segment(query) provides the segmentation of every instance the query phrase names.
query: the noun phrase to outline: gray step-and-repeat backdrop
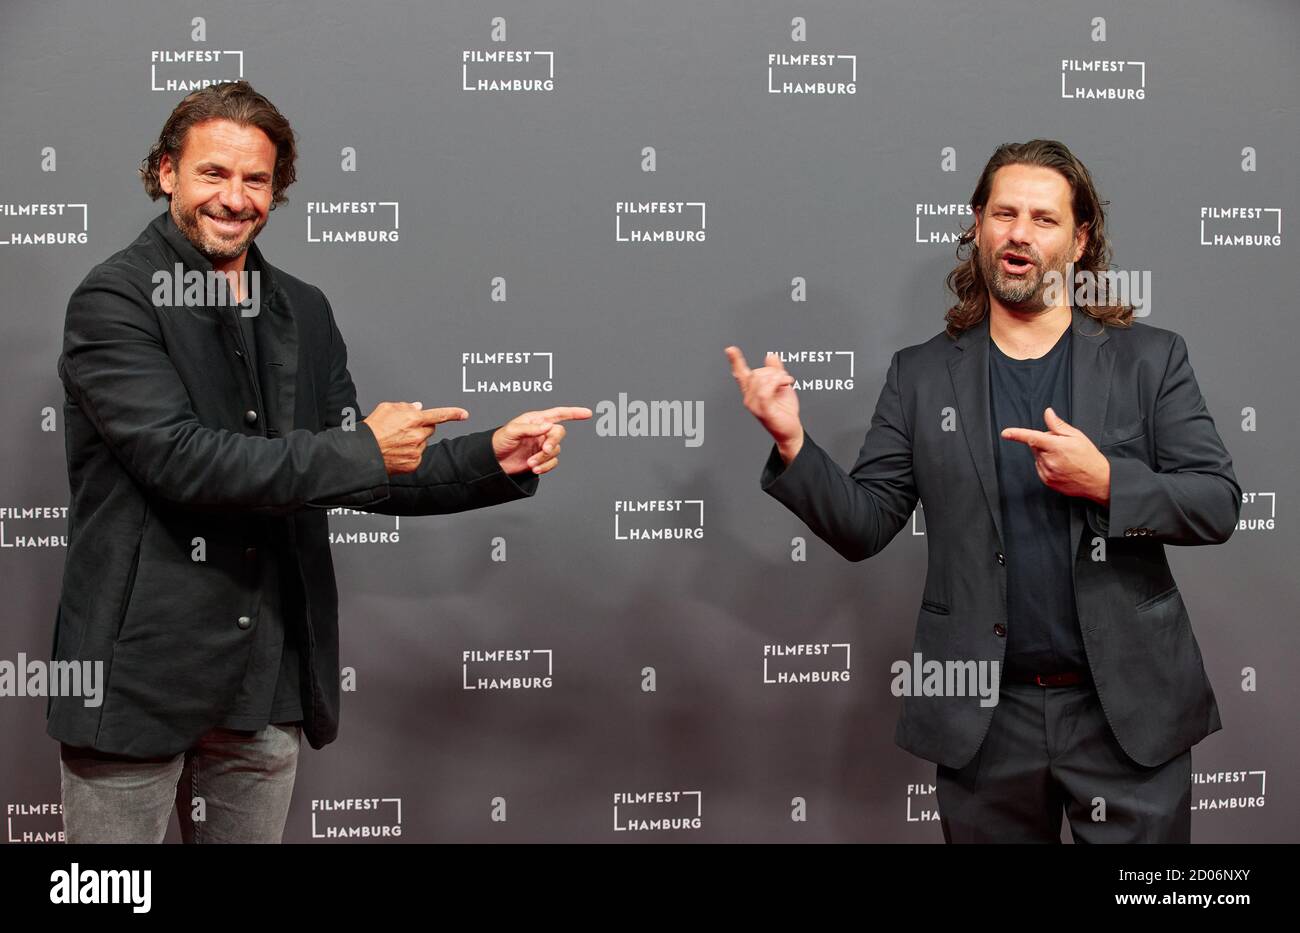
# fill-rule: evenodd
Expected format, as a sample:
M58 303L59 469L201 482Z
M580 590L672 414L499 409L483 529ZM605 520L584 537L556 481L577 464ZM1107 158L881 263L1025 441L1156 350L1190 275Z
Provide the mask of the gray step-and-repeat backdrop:
M1193 749L1194 841L1296 839L1297 705L1295 243L1299 6L1289 0L882 2L393 2L5 2L0 10L0 259L4 298L0 559L4 600L0 663L48 657L64 556L68 496L57 358L67 297L92 265L128 244L156 213L134 172L173 105L201 82L247 78L290 118L301 140L299 180L258 241L271 262L325 290L338 316L365 413L384 399L466 407L472 418L448 434L491 427L526 409L580 403L605 417L571 426L559 470L543 478L535 499L457 516L397 519L339 510L329 519L340 589L343 710L338 742L303 754L285 840L940 841L933 766L895 747L891 662L909 657L927 559L924 505L885 551L865 564L846 563L758 487L769 439L741 404L722 349L790 354L808 430L844 465L856 455L893 351L939 333L949 301L943 283L980 169L999 142L1059 137L1088 165L1109 205L1116 269L1127 272L1141 321L1181 333L1244 492L1240 527L1223 547L1168 548L1222 711L1224 729ZM8 842L60 838L58 745L44 734L44 698L0 696L0 805ZM664 416L654 432L639 430L642 406ZM671 213L637 213L648 202L674 205ZM662 500L673 510L638 513L637 505ZM823 655L790 653L791 646L830 646Z

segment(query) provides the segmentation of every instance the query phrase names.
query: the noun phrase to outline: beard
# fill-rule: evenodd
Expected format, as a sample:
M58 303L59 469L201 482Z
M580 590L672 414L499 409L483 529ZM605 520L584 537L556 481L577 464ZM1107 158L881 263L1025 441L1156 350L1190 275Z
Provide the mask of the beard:
M982 274L989 290L1002 304L1021 312L1039 312L1045 310L1047 306L1043 296L1047 286L1046 277L1049 272L1057 272L1060 277L1058 287L1064 286L1067 294L1072 293L1073 283L1067 281L1068 249L1045 260L1031 247L1012 246L1009 242L1001 244L996 251L981 251L978 262ZM1001 256L1008 250L1029 258L1034 262L1021 275L1014 275L1006 272L1001 266Z
M210 204L194 208L174 193L171 198L170 213L178 228L194 247L211 262L222 262L235 259L244 253L251 242L261 231L269 218L264 217L259 221L257 211L250 209L238 214L226 211L218 205ZM250 220L255 222L242 233L232 236L211 232L209 228L204 227L199 217L199 213L222 220Z

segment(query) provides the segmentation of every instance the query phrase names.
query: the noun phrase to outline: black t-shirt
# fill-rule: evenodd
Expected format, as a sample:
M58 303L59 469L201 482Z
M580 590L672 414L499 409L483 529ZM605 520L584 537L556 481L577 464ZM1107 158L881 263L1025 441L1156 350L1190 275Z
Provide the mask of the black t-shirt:
M1074 595L1072 567L1074 552L1069 536L1070 498L1048 487L1038 476L1032 449L1023 443L1000 438L1003 428L1020 427L1046 431L1043 413L1048 406L1065 421L1070 421L1070 328L1042 358L1018 360L1004 354L990 336L989 365L991 416L1007 571L1007 648L1003 672L1010 674L1048 674L1087 669Z

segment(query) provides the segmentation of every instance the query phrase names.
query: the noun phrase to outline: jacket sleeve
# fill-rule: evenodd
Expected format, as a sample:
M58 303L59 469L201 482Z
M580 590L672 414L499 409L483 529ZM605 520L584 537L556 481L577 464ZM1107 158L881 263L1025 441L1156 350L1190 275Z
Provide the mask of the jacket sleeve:
M913 514L918 498L912 470L912 443L905 420L899 387L899 361L895 352L857 461L847 475L805 431L804 443L791 464L785 466L774 444L760 479L761 487L804 521L811 530L849 561L862 561L882 551Z
M378 446L367 425L350 432L335 428L317 433L302 428L273 439L203 426L196 417L186 385L169 357L150 297L122 273L108 266L93 271L72 295L67 308L58 374L71 401L80 407L110 450L138 485L150 496L191 508L287 514L311 504L375 502L387 495L387 476Z
M493 429L441 440L427 446L416 472L387 476L387 498L349 506L359 510L388 515L414 515L445 514L475 509L531 496L537 489L540 477L530 471L511 475L503 472L492 448ZM345 410L354 413L355 429L373 436L363 422L354 384L347 367L347 349L326 299L331 330L331 372L326 422L331 427L340 424Z
M1239 518L1242 496L1229 456L1217 432L1195 378L1183 336L1175 335L1155 405L1154 422L1151 426L1155 443L1156 470L1140 459L1107 456L1111 469L1111 493L1108 507L1089 502L1087 518L1094 531L1111 538L1136 536L1173 545L1200 545L1224 543L1231 535Z

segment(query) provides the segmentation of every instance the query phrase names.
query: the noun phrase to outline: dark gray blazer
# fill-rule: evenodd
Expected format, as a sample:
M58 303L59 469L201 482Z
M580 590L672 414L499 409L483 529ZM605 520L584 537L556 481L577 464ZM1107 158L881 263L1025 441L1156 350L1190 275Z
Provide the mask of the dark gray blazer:
M1075 308L1072 325L1071 423L1089 437L1111 463L1111 498L1108 508L1073 498L1069 534L1076 545L1073 574L1078 614L1090 670L1109 723L1124 752L1144 767L1163 763L1221 727L1219 713L1183 600L1168 565L1163 546L1221 544L1232 535L1241 509L1241 489L1193 374L1184 340L1174 332L1136 322L1129 328L1106 326ZM926 661L1003 660L1006 643L1006 571L990 417L987 319L953 340L944 333L894 354L858 460L847 474L808 435L798 456L786 468L774 446L761 476L761 487L797 514L814 532L849 560L860 561L880 552L909 520L920 498L924 505L928 566L913 648ZM979 697L905 697L895 741L920 757L957 769L969 762L980 747L995 708L980 706ZM1105 538L1104 560L1093 560L1097 540ZM945 415L956 414L956 430L943 430Z
M188 748L221 718L243 682L261 595L256 549L284 541L295 557L296 584L284 593L286 625L294 626L303 661L304 733L315 748L336 738L340 695L336 588L325 510L336 505L398 516L457 512L530 496L538 486L536 474L505 475L495 458L488 430L430 444L417 472L391 477L359 404L332 309L321 290L269 265L254 244L249 251L263 271L256 354L260 379L255 380L235 308L154 307L152 276L156 270L212 270L164 211L130 246L93 268L69 300L58 372L65 390L66 449L71 497L66 561L52 653L57 661L102 662L106 683L101 707L87 707L79 697L50 698L47 733L68 744L138 757L171 756ZM192 560L200 537L207 559Z

